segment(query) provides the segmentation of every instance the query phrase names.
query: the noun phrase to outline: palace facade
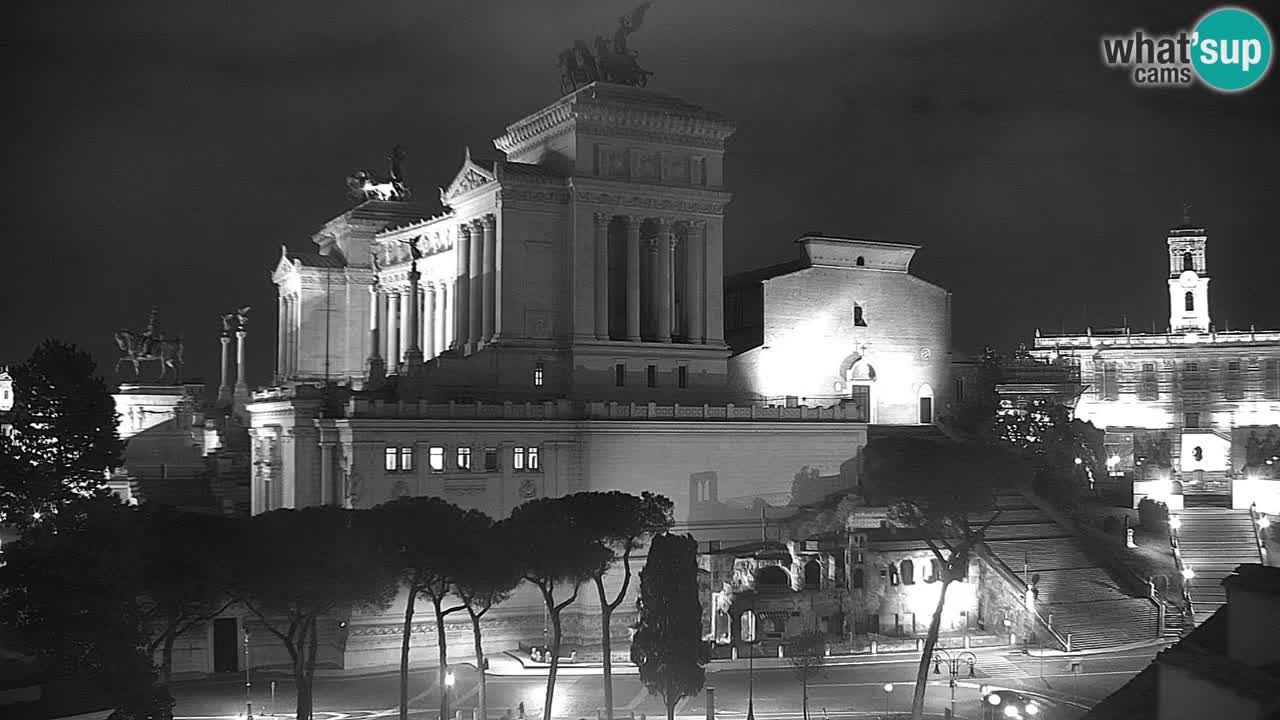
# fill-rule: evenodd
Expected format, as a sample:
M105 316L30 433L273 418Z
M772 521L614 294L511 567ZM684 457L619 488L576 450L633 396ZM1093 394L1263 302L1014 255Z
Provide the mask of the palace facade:
M1186 222L1170 231L1166 238L1169 300L1168 332L1135 334L1127 329L1103 333L1090 330L1083 335L1036 335L1033 354L1041 360L1078 367L1080 380L1086 387L1076 406L1076 416L1106 431L1108 463L1112 473L1134 476L1134 503L1147 496L1167 502L1231 502L1239 509L1256 502L1264 512L1280 513L1275 464L1280 457L1280 330L1218 330L1212 322L1209 295L1208 237L1205 229Z

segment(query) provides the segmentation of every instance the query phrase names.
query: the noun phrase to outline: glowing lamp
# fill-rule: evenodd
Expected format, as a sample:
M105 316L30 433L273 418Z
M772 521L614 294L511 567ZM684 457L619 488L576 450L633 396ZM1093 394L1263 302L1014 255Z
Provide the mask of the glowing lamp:
M38 520L40 519L42 515L40 511L36 511L32 513L32 516L34 520Z
M1192 580L1195 576L1195 571L1190 567L1188 566L1183 568L1181 572L1182 575L1185 580Z
M1011 718L1018 718L1020 714L1016 706L1012 705L1006 705L1004 711L1004 716Z
M448 687L453 687L456 679L453 671L447 671L445 677L445 685Z
M1077 457L1073 460L1076 465L1081 465L1083 462L1081 458Z
M1171 529L1176 531L1180 529L1182 524L1180 517L1176 515L1170 517L1169 522L1169 526Z
M993 693L988 695L986 699L989 704L993 706L997 706L1000 705L1002 700L1000 696Z
M1113 468L1120 463L1120 457L1116 455L1113 455L1108 458L1107 463L1108 466Z
M1033 702L1028 702L1024 709L1027 715L1033 717L1038 715L1040 710L1039 706Z
M893 683L885 683L882 688L885 693L891 693L893 690Z
M1260 529L1265 529L1269 527L1271 523L1269 517L1263 516L1258 517L1257 524Z

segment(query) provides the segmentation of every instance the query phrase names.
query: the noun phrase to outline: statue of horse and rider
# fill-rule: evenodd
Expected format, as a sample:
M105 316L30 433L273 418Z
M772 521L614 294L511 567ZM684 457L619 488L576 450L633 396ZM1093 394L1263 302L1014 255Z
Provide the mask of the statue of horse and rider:
M370 171L364 170L358 171L347 177L346 182L348 195L354 200L407 200L410 196L410 190L404 179L402 168L406 153L401 145L396 145L387 159L389 164L389 177L377 177Z
M594 43L594 52L585 41L577 40L573 47L560 52L558 63L562 71L561 90L563 95L596 81L644 87L651 72L640 67L637 61L638 53L627 48L627 37L641 26L645 14L652 1L642 4L620 19L611 44L603 36L596 36Z
M163 381L172 369L175 381L180 377L183 358L183 340L179 338L170 338L159 331L156 321L158 313L153 309L149 316L147 330L142 332L128 329L117 330L114 334L114 340L123 354L117 361L115 367L117 373L122 363L132 364L134 377L140 379L140 365L144 362L157 362L161 365L158 380Z

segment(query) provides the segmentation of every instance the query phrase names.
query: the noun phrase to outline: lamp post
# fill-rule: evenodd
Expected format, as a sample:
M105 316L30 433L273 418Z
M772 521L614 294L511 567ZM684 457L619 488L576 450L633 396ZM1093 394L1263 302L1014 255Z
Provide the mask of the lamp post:
M893 683L885 683L882 688L885 693L885 719L888 720L890 712L890 699L893 688Z
M957 679L962 665L967 665L969 678L975 677L976 656L971 652L965 651L955 655L945 649L936 649L933 654L932 659L934 666L934 674L941 674L941 668L943 664L947 665L949 676L950 698L950 718L955 716L955 690L957 686Z
M443 710L440 720L446 720L451 709L451 698L452 690L456 681L455 673L447 668L444 677L444 686L443 691L444 695Z
M755 720L753 703L754 697L754 648L756 640L756 634L755 630L756 620L754 611L749 610L744 613L744 619L751 620L743 630L743 639L747 645L749 662L748 706L746 720Z
M249 647L250 633L246 626L243 630L243 640L245 664L245 680L246 702L246 720L253 720L253 716L251 696L250 663Z

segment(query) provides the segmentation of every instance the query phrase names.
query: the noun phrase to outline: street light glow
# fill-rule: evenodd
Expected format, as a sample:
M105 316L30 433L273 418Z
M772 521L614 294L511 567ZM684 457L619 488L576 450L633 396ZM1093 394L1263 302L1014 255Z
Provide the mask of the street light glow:
M1028 702L1024 709L1027 715L1034 717L1038 715L1040 708L1036 703L1032 702Z
M882 686L885 693L891 693L893 690L893 683L886 683Z
M1004 711L1004 716L1011 718L1018 718L1020 714L1017 708L1013 705L1006 705Z
M1180 517L1176 515L1170 517L1169 522L1169 526L1171 529L1176 531L1180 529L1182 524Z
M994 706L998 706L1002 700L1000 696L993 693L987 696L987 701L990 705Z
M1257 524L1260 529L1266 529L1270 526L1271 522L1268 516L1263 515L1258 518Z
M453 687L455 683L455 675L453 671L447 671L445 677L445 685L448 687Z
M1185 580L1192 580L1195 576L1195 571L1190 567L1188 566L1183 568L1181 572L1182 575Z

